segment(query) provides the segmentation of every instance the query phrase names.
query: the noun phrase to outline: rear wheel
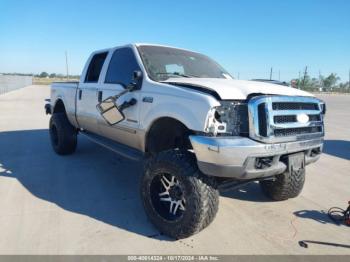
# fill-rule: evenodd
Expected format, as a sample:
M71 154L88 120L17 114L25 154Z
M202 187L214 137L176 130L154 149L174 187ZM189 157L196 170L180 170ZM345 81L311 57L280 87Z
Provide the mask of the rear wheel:
M264 180L259 182L262 189L265 195L274 200L279 201L285 200L296 197L300 194L303 188L305 180L305 168L301 168L297 170L288 170L281 174L276 176L275 180Z
M49 131L51 140L51 144L54 150L57 154L64 155L70 154L74 152L76 148L77 144L77 131L75 127L70 124L65 113L54 113L51 117L49 125Z
M199 172L193 154L185 151L177 150L169 150L158 154L148 165L141 183L141 193L146 213L154 225L163 233L171 237L178 239L188 237L200 231L210 224L214 219L218 209L219 195L216 185L215 179L205 176Z

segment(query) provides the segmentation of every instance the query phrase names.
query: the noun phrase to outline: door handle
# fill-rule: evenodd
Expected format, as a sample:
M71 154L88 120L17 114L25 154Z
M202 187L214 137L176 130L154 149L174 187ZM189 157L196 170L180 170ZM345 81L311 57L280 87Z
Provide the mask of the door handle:
M82 96L82 89L79 89L78 94L78 99L81 100Z
M98 91L98 102L102 102L102 100L103 92L102 91Z

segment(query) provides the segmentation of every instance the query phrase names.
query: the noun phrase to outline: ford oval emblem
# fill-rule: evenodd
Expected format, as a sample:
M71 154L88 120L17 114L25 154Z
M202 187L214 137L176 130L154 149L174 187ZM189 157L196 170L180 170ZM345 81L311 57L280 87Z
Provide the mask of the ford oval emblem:
M309 116L306 114L298 114L297 116L297 120L299 123L306 124L308 121L309 123Z

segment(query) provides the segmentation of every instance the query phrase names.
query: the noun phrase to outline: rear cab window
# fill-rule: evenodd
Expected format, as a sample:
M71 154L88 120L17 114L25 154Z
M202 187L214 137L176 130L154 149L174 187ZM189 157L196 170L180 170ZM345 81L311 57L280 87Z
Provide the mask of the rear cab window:
M107 56L108 52L102 52L104 53L99 53L94 55L93 58L92 58L87 71L85 79L85 83L97 83L99 79L100 74L104 63Z

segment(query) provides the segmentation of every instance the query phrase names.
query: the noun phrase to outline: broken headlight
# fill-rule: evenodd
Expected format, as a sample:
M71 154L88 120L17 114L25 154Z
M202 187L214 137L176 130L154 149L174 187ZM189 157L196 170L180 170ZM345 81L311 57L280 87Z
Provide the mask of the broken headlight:
M248 108L246 103L239 101L221 101L221 106L215 107L209 112L208 119L207 131L215 135L240 136L248 136L249 131Z

